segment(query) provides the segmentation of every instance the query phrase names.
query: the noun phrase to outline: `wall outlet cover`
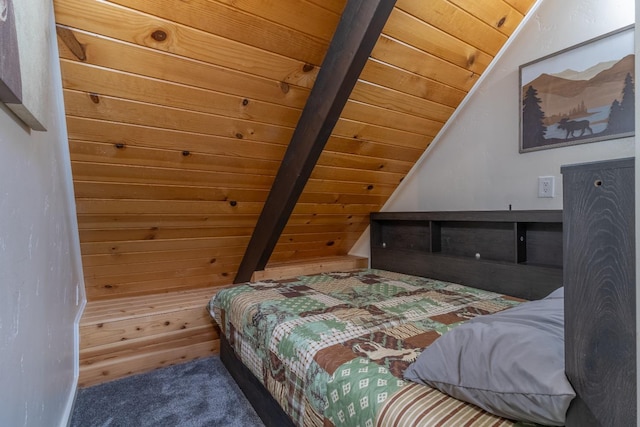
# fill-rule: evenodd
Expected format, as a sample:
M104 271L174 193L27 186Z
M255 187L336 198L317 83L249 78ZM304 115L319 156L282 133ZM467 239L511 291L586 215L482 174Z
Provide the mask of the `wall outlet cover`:
M539 176L538 179L538 198L553 198L555 195L555 176Z

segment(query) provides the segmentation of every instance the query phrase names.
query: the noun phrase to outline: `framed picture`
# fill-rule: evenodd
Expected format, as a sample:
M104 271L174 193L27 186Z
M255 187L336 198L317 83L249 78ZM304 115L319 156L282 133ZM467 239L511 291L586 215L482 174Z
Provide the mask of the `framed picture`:
M52 12L52 2L47 0L0 0L0 102L4 103L18 119L23 122L28 130L46 131L46 118L50 115L47 110L48 102L42 96L49 96L51 83L49 76L50 41L46 29L50 28L49 20Z
M635 82L634 53L634 27L632 25L520 66L520 152L526 152L611 139L633 136L635 131L635 110L634 87Z
M0 44L0 101L7 103L20 103L22 100L22 85L15 19L12 0L0 0L0 39L2 42Z

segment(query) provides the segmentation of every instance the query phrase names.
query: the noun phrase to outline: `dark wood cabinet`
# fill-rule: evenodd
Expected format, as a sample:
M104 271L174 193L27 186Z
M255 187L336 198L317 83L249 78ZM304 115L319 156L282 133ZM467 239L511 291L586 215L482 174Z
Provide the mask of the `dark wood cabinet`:
M567 416L567 426L580 426L627 427L636 425L636 373L635 266L634 159L623 159L563 167L563 251L564 257L566 374L580 398L573 401Z
M459 212L384 212L371 214L371 263L379 268L391 271L398 271L419 276L451 281L482 289L487 289L527 299L540 299L562 285L562 213L558 211L463 211Z

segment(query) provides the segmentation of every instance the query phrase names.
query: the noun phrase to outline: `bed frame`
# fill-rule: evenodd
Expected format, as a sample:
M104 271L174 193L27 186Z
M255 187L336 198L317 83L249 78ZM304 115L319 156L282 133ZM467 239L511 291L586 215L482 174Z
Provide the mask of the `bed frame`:
M389 212L371 213L371 268L379 269L455 282L482 289L528 299L540 299L562 286L563 242L562 211L488 211L482 212ZM247 397L266 426L294 426L291 420L262 385L240 361L224 336L221 336L221 359ZM572 405L568 412L576 416L589 409Z

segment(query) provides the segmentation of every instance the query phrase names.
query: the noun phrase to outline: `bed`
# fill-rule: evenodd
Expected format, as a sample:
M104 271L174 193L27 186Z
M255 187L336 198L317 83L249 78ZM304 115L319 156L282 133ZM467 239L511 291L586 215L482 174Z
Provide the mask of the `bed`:
M466 326L525 306L527 300L545 300L562 286L562 213L558 211L510 211L506 212L462 212L376 213L371 215L371 268L353 272L335 272L289 279L242 284L218 293L208 307L221 329L221 358L266 425L351 426L428 425L511 426L518 418L493 415L475 405L454 398L435 388L408 380L405 376L424 355L445 341L438 338L463 331ZM573 396L563 390L563 412ZM446 355L442 363L450 363Z

